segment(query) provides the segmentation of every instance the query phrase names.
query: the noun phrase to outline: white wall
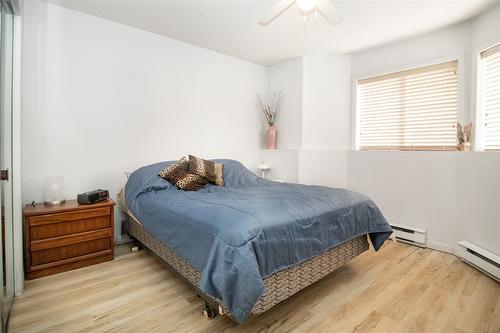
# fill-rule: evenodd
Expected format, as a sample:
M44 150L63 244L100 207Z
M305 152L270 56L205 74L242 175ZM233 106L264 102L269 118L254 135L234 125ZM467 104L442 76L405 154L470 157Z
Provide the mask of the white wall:
M294 179L302 183L343 187L347 187L347 176L348 150L350 146L351 102L351 87L345 82L350 82L351 76L350 55L331 55L327 56L307 56L282 63L271 67L269 73L270 88L283 91L285 98L278 119L278 151L263 150L260 158L272 167L269 174L270 178L280 179L289 181ZM293 166L294 160L298 167Z
M347 188L348 184L348 172L349 150L301 150L299 154L299 182L304 184L313 185L319 185L343 188Z
M189 152L207 158L222 157L238 159L254 170L259 161L262 119L256 108L256 94L268 94L268 69L264 67L154 34L41 2L26 2L24 7L23 58L23 200L27 202L43 200L43 177L50 175L64 175L67 198L75 198L77 193L101 187L109 189L113 198L124 182L123 173L151 163L177 158Z
M267 171L265 176L267 179L283 181L295 183L299 183L299 150L295 149L278 149L274 150L262 149L260 157L261 162L264 162L272 168Z
M500 152L469 152L471 153L459 154L456 163L458 167L457 182L456 229L456 239L465 239L477 244L498 255L500 254L500 177L498 177L500 168Z
M350 129L351 121L351 86L345 82L350 82L351 76L351 57L347 55L330 55L328 56L307 56L303 58L303 100L302 149L299 155L299 181L304 184L321 185L336 187L347 187L348 171L348 151L350 147L351 133Z
M390 222L424 228L428 230L428 246L453 253L457 241L464 239L479 245L496 254L500 253L499 239L500 235L500 180L497 175L500 168L500 153L494 152L374 152L350 151L348 188L367 194L377 203Z
M477 51L481 51L485 49L495 45L499 43L500 25L500 3L494 7L480 15L471 22L472 26L472 42L473 50Z
M348 187L371 197L380 208L390 223L394 223L423 228L428 231L429 245L445 251L452 251L457 213L456 201L457 185L457 152L377 152L351 151L349 159L349 170Z
M303 58L303 100L302 148L306 149L335 150L345 150L350 148L351 102L351 87L345 83L350 81L351 75L351 57L347 55L332 55L328 56L307 56Z

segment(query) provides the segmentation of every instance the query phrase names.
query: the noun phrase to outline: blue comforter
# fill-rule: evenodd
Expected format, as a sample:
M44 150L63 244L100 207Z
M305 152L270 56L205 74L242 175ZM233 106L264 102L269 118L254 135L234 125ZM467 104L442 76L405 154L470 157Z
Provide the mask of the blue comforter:
M364 195L343 189L273 182L256 176L236 160L214 160L224 163L225 188L209 185L196 192L187 192L180 190L156 174L173 162L164 162L142 167L130 176L125 189L125 200L128 208L150 233L162 241L172 250L201 272L200 289L222 302L238 321L244 322L264 290L263 278L285 268L320 254L329 249L361 235L368 234L376 251L389 236L392 230L376 205Z

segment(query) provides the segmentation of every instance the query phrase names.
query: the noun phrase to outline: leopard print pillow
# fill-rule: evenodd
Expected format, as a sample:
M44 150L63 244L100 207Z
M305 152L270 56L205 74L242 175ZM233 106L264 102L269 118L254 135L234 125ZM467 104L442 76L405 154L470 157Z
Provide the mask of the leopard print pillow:
M196 191L200 189L210 182L209 181L203 177L199 176L199 175L187 172L181 172L175 181L175 185L179 188L185 191Z
M224 172L224 165L221 163L216 163L189 155L189 172L193 173L205 178L210 182L218 186L224 186L224 180L223 176Z
M189 168L189 163L188 159L184 156L178 161L173 163L158 173L159 176L174 184L177 177L181 175L183 172L187 172Z
M171 183L176 186L180 189L187 191L196 191L204 186L210 182L208 180L196 174L189 173L189 162L186 157L182 157L179 161L175 162L163 170L158 173L158 175Z

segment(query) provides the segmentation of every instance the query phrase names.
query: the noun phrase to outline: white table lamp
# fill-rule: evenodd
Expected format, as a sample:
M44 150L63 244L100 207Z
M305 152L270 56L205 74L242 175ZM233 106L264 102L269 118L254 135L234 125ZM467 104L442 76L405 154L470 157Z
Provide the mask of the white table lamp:
M269 166L263 162L256 167L260 170L261 170L262 174L262 178L265 178L265 172L271 169L270 166Z
M45 179L45 205L56 205L65 203L64 194L64 176L46 176Z

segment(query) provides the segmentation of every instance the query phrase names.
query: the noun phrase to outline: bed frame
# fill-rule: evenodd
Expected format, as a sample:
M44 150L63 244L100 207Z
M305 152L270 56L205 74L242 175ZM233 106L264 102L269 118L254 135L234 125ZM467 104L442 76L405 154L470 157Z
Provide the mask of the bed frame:
M251 312L252 315L258 315L324 277L365 251L369 248L366 234L351 240L343 244L328 250L322 254L288 268L284 269L264 278L265 291L255 305ZM185 260L176 254L146 230L142 225L125 206L120 192L119 201L126 218L124 225L125 232L134 239L159 257L176 273L188 282L205 301L203 312L206 317L213 318L217 313L228 316L235 321L234 317L228 312L223 303L200 290L198 286L202 274Z

